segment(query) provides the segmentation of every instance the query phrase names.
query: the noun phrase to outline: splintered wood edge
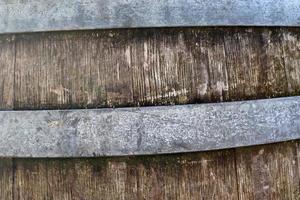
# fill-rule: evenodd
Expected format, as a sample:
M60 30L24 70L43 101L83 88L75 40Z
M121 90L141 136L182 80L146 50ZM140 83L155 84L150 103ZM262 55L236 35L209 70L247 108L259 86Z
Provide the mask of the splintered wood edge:
M128 1L122 0L67 0L63 1L59 0L47 1L37 0L17 1L0 1L0 33L34 32L41 31L75 30L92 29L125 28L150 27L209 26L300 26L300 1L296 0L262 0L258 1L254 0L245 0L247 1L235 0L202 1L196 0L165 0L167 1L155 0L148 1L132 0Z
M0 111L0 157L82 157L105 156L146 155L202 151L231 148L278 142L286 141L300 138L300 96L284 98L222 103L176 106L106 109L80 110L7 111Z

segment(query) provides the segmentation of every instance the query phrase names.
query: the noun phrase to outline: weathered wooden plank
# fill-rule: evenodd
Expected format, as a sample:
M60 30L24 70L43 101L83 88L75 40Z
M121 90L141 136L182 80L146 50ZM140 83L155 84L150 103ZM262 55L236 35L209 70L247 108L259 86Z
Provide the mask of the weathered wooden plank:
M300 83L300 69L298 68L294 68L294 66L300 66L300 43L298 42L300 38L300 34L285 34L283 35L282 44L283 54L282 58L284 59L284 64L286 73L287 86L289 91L293 90L294 86L298 85L299 87Z
M250 28L187 28L185 29L145 29L88 31L76 32L25 34L16 36L16 58L7 56L12 60L16 59L15 82L15 109L91 108L102 107L196 103L252 99L296 95L300 94L299 46L300 42L300 29Z
M300 96L284 98L223 103L192 105L134 108L79 110L23 111L0 111L0 156L25 157L68 157L136 155L188 152L239 147L291 140L300 138Z
M214 152L171 155L113 158L77 159L16 159L15 164L14 199L140 199L259 199L299 199L299 178L296 146L295 142L288 142L269 145L236 149L236 162L234 150L226 150Z
M29 0L25 1L17 0L0 0L0 33L23 32L88 29L107 28L151 27L197 26L228 26L232 25L247 26L299 26L300 13L299 15L300 4L298 0L262 0L258 1L252 0L220 0L216 1L180 0L149 0L145 1L135 0L112 0L108 1L102 0L52 0L51 2L40 0Z
M0 161L0 199L11 200L15 199L14 198L12 190L13 190L14 179L13 174L13 166L12 159L8 158L1 158Z
M6 109L5 110L14 108L13 107L14 99L14 83L15 51L15 47L14 36L4 35L3 34L0 38L0 110Z
M126 48L122 43L127 43L126 34L121 39L114 39L109 37L106 33L94 33L81 36L81 33L61 34L52 37L51 35L27 35L23 38L17 41L16 76L15 108L27 108L31 109L38 108L66 108L103 107L115 105L129 105L133 102L132 95L132 80L131 67L126 60L125 54Z
M300 198L299 175L297 160L296 143L292 142L284 143L247 148L237 149L237 171L239 194L239 199L277 199L293 199L297 200Z
M265 30L257 34L255 30L249 29L247 33L230 35L225 35L225 45L226 57L225 59L228 79L228 90L229 94L227 98L233 100L240 97L247 98L255 98L272 97L288 95L299 92L298 83L288 87L289 79L287 76L294 76L289 80L296 81L298 74L297 70L298 66L294 61L289 61L285 62L285 55L283 52L283 45L284 41L289 42L283 39L288 35L292 35L297 37L298 33L293 31L291 32L281 29ZM297 40L293 40L296 41L288 46L295 49L297 45ZM296 53L295 51L291 52L290 56L297 60ZM290 70L286 70L285 64L291 66Z
M111 200L128 199L132 200L149 199L175 199L182 200L205 199L237 199L237 187L234 160L234 150L226 151L221 152L199 153L176 155L167 155L163 156L111 158L79 159L16 159L16 166L14 195L16 200L21 199L75 199Z
M298 172L298 178L299 176L300 177L300 145L300 141L298 139L296 142L295 140L296 152L296 162L297 162L296 164ZM300 185L298 188L298 192L297 189L295 193L298 195L298 199L300 199ZM299 181L300 183L300 178Z

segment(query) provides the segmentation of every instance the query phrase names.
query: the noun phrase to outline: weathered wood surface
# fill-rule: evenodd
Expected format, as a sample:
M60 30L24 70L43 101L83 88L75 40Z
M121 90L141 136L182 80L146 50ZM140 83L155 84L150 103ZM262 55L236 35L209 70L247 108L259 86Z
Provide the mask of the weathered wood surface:
M136 200L147 199L178 199L187 200L210 199L253 200L255 199L286 200L299 200L300 196L299 177L299 141L237 149L209 152L156 156L147 156L112 158L66 159L14 159L10 160L0 159L1 166L0 170L1 176L0 199L8 200L13 199L19 200L65 199L79 200L83 199L92 200L103 199L107 200L126 199Z
M240 199L300 199L299 165L298 164L299 160L297 147L297 143L285 143L279 144L237 149L236 152L237 173L239 189L239 195Z
M216 1L182 0L109 0L52 0L51 2L40 0L28 0L24 1L18 0L0 0L0 33L25 32L47 31L68 30L92 29L115 28L146 27L203 26L228 26L232 25L245 26L300 26L300 2L297 0L262 0L258 1L254 0L220 0Z
M166 106L139 108L95 109L70 110L16 111L0 111L0 156L13 157L80 157L164 154L201 151L232 148L300 139L300 96L292 97L224 103L217 103L194 105Z
M234 159L231 157L232 151L207 153L170 156L139 157L106 159L104 158L99 159L55 160L36 160L16 159L14 196L23 199L101 199L105 200L110 199L182 199L194 199L201 196L205 199L220 199L224 197L227 199L236 199L237 195ZM219 176L222 176L222 180L218 179Z
M15 44L14 46L12 39L13 41L14 36L0 36L0 89L0 108L5 109L11 109L13 108L14 100L14 73L15 53Z
M1 109L20 109L91 108L102 107L196 103L239 100L296 95L300 95L300 29L292 28L279 29L271 28L187 28L185 29L155 29L127 30L38 33L34 34L1 35L1 63L0 79L8 81L0 82L1 90L0 97Z
M273 97L299 95L300 73L299 29L291 28L189 28L185 29L160 29L64 32L32 34L1 35L0 62L0 109L87 108L140 105L178 104L227 101ZM248 199L299 199L300 148L298 141L289 143L222 151L179 155L181 162L174 161L178 155L120 158L72 159L68 160L54 159L50 160L44 159L0 159L0 199L127 199L176 199Z
M0 161L0 199L6 200L10 200L13 199L13 190L14 178L13 171L14 171L12 159L8 158L1 158Z

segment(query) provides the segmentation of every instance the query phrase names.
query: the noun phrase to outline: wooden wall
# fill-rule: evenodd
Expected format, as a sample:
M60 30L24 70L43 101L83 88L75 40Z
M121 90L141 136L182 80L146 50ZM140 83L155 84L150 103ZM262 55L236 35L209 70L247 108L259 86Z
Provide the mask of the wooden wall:
M110 30L0 35L0 108L4 110L120 107L131 106L145 106L228 101L300 95L300 29L294 28L189 28ZM254 147L209 152L156 156L123 157L119 158L35 159L0 158L0 199L76 199L80 200L109 199L178 199L186 200L193 199L300 199L300 145L299 140L283 143Z

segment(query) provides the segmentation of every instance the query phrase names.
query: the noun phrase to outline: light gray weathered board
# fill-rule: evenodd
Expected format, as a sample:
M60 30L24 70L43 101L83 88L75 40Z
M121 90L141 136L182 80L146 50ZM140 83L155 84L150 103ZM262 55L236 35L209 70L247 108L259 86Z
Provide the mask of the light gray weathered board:
M76 157L137 155L188 152L219 149L278 142L300 138L300 97L289 97L276 99L239 102L193 105L134 108L58 111L60 110L44 111L0 111L0 156L19 157Z
M53 0L49 1L41 0L0 0L0 33L25 32L66 30L114 28L147 27L163 27L186 26L229 26L233 25L244 26L300 26L300 0L197 0Z

